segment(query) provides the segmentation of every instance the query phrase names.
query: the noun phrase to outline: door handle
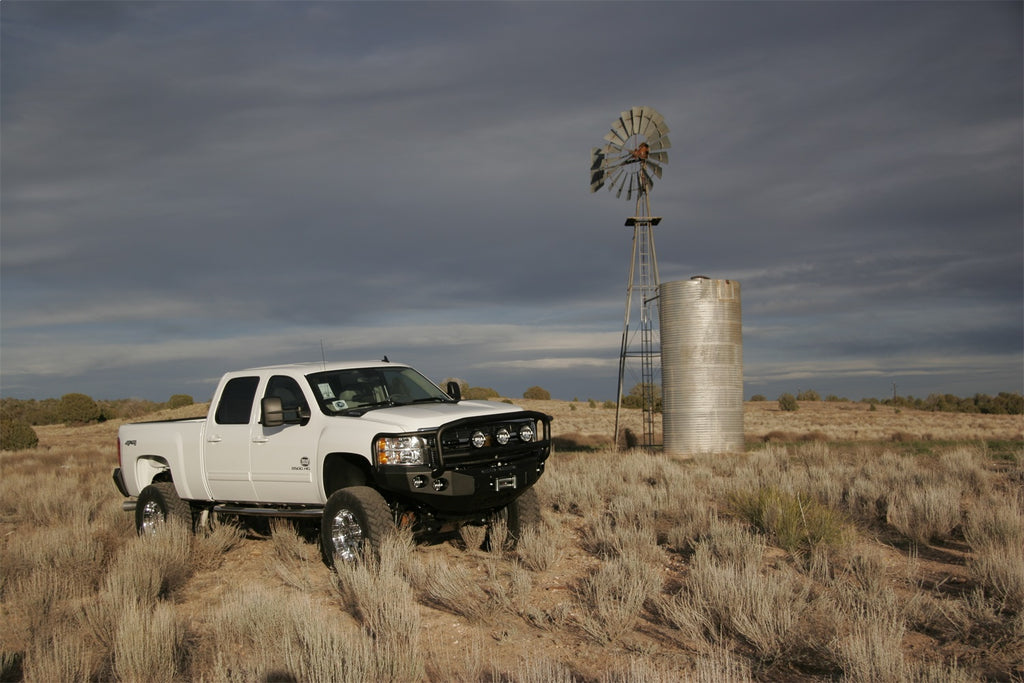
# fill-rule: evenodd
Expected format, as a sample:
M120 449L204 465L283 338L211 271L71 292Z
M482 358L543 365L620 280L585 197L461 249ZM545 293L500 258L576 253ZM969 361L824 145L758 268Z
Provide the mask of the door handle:
M214 435L207 438L207 442L210 443L218 443L222 441L222 437L218 435Z
M253 443L264 443L268 442L269 439L266 437L254 437L252 440Z

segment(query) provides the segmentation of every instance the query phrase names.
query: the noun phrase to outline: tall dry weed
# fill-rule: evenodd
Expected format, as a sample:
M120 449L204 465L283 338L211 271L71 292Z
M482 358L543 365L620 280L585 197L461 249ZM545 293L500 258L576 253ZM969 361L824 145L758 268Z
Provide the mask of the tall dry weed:
M969 512L964 531L965 537L974 552L967 564L972 575L984 589L999 611L1006 610L1017 613L1024 611L1024 512L1016 500L993 496L977 502Z
M184 630L171 606L166 604L145 605L135 602L126 602L117 625L113 656L113 671L118 681L146 683L172 682L184 672L186 661L184 646Z
M579 627L588 637L601 644L611 643L632 630L640 618L646 601L657 595L661 588L662 578L659 566L650 563L642 556L626 552L604 562L593 572L583 579L576 589L576 621Z

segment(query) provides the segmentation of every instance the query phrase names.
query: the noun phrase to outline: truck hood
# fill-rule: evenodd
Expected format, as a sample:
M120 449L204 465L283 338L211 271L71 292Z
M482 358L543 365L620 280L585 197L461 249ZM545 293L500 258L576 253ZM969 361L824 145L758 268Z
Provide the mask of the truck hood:
M473 417L485 417L491 415L522 411L523 409L509 404L486 401L463 401L456 404L448 403L427 403L386 408L369 411L359 418L363 422L379 424L381 430L406 431L434 428L455 420Z

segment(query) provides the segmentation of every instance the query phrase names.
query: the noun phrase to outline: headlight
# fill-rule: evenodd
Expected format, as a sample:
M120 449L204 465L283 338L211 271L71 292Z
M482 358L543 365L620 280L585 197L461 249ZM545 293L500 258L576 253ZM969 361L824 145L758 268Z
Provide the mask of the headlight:
M487 436L481 431L478 430L473 433L471 437L471 441L472 445L476 448L482 448L487 444L488 440Z
M497 430L495 434L495 438L498 444L504 446L509 442L510 438L510 433L508 429L502 427Z
M534 439L535 435L535 430L531 424L526 424L521 427L519 431L519 437L521 441L525 443L530 442Z
M427 463L428 443L423 437L415 436L400 436L398 437L380 437L377 441L376 447L378 464L385 465L419 465Z

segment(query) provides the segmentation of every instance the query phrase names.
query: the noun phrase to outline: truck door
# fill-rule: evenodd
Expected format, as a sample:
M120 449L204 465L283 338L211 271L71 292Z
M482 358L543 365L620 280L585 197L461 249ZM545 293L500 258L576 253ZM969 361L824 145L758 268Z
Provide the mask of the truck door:
M257 500L250 473L250 451L255 398L260 379L257 375L249 377L236 377L228 380L221 392L215 413L208 419L204 449L205 468L209 487L214 500L232 502L249 502Z
M266 502L319 504L323 502L313 474L317 468L314 460L317 455L318 430L310 424L310 403L298 382L292 377L279 375L271 377L262 397L276 397L281 399L286 421L284 425L268 428L263 426L261 416L253 428L253 443L250 451L253 483L259 501Z

